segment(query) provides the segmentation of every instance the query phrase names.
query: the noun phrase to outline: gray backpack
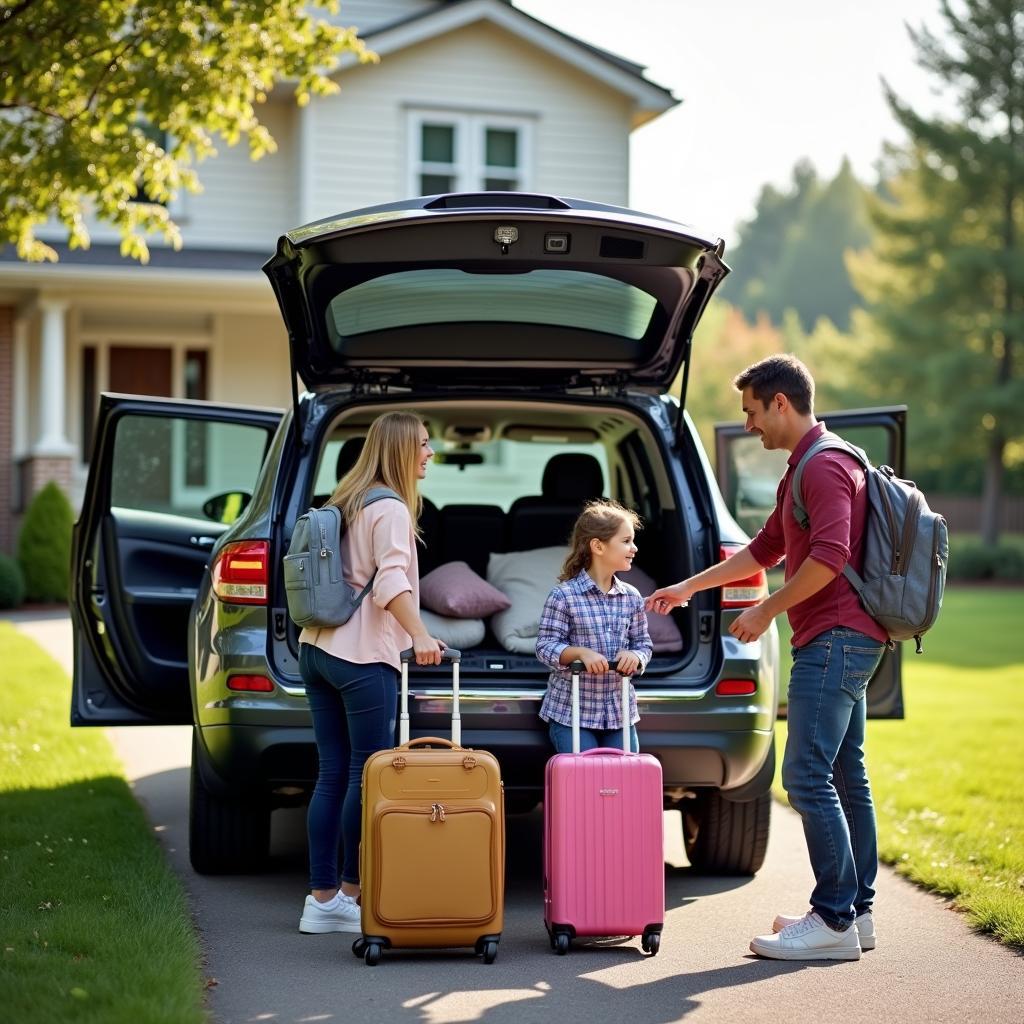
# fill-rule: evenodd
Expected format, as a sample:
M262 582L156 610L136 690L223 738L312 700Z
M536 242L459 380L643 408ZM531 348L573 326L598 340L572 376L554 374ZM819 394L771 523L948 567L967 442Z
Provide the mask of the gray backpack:
M842 571L857 593L863 607L888 633L891 647L897 641L915 639L917 653L922 653L921 637L935 622L941 607L948 560L948 533L944 518L930 510L925 498L913 482L899 479L890 466L873 467L865 452L834 434L826 433L811 445L796 466L792 481L794 516L801 529L808 529L809 522L800 487L804 467L810 459L823 450L834 449L845 451L859 461L866 474L868 504L864 543L863 577L846 564Z
M297 626L305 628L333 627L347 623L372 587L377 570L359 593L344 580L340 543L343 522L341 511L336 505L327 505L321 508L312 508L297 519L283 564L286 599L290 617ZM369 489L362 508L384 499L402 500L396 492L387 487Z

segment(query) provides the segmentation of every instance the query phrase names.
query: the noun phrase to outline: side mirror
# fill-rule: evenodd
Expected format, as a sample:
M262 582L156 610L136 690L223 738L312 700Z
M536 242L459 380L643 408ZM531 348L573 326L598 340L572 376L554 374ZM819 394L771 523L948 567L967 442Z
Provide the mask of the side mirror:
M203 515L216 522L226 525L232 524L241 514L251 500L252 495L242 491L231 491L212 496L202 506Z

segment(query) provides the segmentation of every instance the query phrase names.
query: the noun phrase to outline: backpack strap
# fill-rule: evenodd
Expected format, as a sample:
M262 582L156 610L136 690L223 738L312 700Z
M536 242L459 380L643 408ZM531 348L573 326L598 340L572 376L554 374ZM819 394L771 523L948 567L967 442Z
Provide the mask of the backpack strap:
M812 444L799 460L794 470L791 483L794 517L801 530L809 529L809 517L801 494L801 482L806 465L815 455L825 450L840 450L855 458L867 472L873 467L865 451L851 444L835 434L826 432ZM858 595L864 586L864 581L847 562L842 571Z
M392 489L385 487L376 487L369 490L364 498L363 509L380 500L389 499L403 500L399 494ZM354 608L358 608L371 589L377 574L377 570L376 567L365 585L354 600ZM337 511L340 519L340 510L337 506L332 506Z

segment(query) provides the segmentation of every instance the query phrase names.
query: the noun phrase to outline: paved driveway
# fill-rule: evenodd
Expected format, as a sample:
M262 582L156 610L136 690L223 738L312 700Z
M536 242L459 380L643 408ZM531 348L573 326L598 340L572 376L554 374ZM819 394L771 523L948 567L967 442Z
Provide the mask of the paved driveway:
M746 951L751 934L768 930L775 912L801 912L812 884L799 819L786 808L776 806L766 865L755 879L721 879L694 874L685 863L677 815L667 815L667 918L661 954L644 958L637 942L594 945L558 959L549 950L542 922L540 879L540 815L510 818L506 928L494 966L462 953L386 953L379 967L368 968L349 953L350 939L341 935L303 936L296 929L306 882L302 811L278 811L274 816L271 865L263 875L213 878L194 874L187 859L188 727L108 729L134 787L188 892L206 952L212 1014L220 1022L300 1022L446 1024L475 1021L491 1024L630 1022L653 1024L679 1022L818 1024L823 1021L1018 1024L1024 1019L1024 959L974 932L942 902L882 869L876 918L880 946L856 963L783 963L758 960ZM65 616L17 621L70 671L70 626Z

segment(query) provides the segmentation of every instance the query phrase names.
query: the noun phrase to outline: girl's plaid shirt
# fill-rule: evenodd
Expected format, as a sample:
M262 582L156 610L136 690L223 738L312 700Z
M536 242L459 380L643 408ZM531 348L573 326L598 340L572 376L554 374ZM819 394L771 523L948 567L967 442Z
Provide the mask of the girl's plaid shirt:
M571 668L559 664L560 655L569 646L587 647L605 656L612 665L617 652L628 650L640 656L640 673L646 668L653 651L642 598L636 588L613 577L611 590L605 594L584 569L575 577L553 588L546 601L540 620L536 650L537 658L552 670L540 712L541 719L571 725ZM606 730L622 728L619 675L613 671L600 674L583 674L580 683L580 726L587 729ZM638 721L635 692L630 686L630 724Z

